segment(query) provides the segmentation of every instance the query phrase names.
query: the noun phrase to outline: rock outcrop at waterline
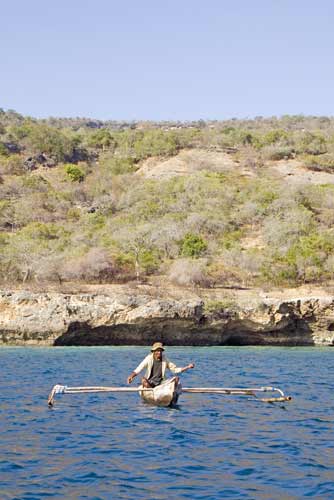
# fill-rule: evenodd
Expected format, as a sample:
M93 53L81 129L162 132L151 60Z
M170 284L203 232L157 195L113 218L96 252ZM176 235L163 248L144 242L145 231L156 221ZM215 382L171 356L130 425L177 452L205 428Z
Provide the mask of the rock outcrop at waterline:
M235 307L225 307L219 301L209 308L203 299L196 297L177 299L170 297L157 297L140 292L126 292L118 291L109 294L93 293L83 293L69 294L51 292L45 293L34 293L26 291L6 292L0 293L0 344L5 345L150 345L153 341L160 340L169 345L189 345L198 346L221 345L334 345L334 297L307 297L286 300L270 299L261 300L254 306L245 308Z

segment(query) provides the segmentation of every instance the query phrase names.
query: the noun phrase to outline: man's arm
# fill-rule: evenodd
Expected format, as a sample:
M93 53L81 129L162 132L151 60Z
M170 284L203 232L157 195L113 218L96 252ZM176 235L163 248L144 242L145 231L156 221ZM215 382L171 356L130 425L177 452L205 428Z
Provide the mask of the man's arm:
M127 383L130 384L137 375L137 374L134 370L127 379Z
M190 369L193 369L195 365L193 364L195 363L190 363L190 364L186 366L181 368L176 366L175 364L168 360L167 361L167 368L171 371L176 374L178 373L182 373Z
M127 379L127 383L130 384L137 375L147 366L150 355L148 355L138 366L129 376Z
M196 366L195 365L194 363L190 363L190 364L182 368L181 369L180 373L182 373L190 369L192 369Z

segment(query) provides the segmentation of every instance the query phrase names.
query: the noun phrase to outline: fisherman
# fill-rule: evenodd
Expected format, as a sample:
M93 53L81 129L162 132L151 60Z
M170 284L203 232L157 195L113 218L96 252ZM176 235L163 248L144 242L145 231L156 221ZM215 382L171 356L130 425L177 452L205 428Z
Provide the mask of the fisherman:
M196 366L192 363L182 368L177 367L176 365L167 359L163 353L164 347L161 342L157 342L152 345L151 354L147 355L144 359L130 375L127 379L129 385L137 375L145 368L146 370L145 377L142 378L141 383L144 388L152 388L158 386L164 380L166 368L175 374L184 372L195 367Z

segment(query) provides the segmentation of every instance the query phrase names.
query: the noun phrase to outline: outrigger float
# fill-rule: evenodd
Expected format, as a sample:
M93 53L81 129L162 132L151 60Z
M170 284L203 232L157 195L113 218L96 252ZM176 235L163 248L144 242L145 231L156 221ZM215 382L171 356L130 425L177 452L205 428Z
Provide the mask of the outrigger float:
M145 402L158 406L167 407L172 406L176 404L180 395L186 393L195 393L214 394L238 396L250 396L254 397L259 401L267 403L279 403L291 401L291 397L285 395L281 389L268 386L256 388L231 388L199 387L190 388L182 387L178 377L174 377L153 388L148 389L141 386L136 388L126 387L91 386L81 387L73 387L56 384L52 389L48 398L48 404L51 408L54 404L54 399L57 394L105 393L113 392L116 393L138 393ZM272 397L258 397L262 393L272 393ZM279 395L274 396L275 393Z

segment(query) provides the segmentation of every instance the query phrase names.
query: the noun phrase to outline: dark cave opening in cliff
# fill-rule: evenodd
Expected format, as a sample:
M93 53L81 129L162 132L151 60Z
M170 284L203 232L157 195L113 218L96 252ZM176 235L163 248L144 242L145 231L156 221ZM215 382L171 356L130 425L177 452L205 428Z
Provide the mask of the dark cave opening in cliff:
M159 340L168 346L229 346L233 347L244 346L254 346L275 345L279 346L314 345L314 341L310 332L304 324L298 323L283 329L264 332L238 328L228 331L222 328L212 328L206 325L171 320L165 321L150 320L132 324L127 323L112 325L104 325L93 327L86 322L74 322L69 325L67 330L54 341L54 346L115 346L128 345L147 346ZM299 339L302 331L304 343Z
M226 346L236 347L241 346L254 345L258 345L262 343L260 339L256 338L254 338L254 336L247 335L244 331L241 335L239 332L229 336L221 345Z

